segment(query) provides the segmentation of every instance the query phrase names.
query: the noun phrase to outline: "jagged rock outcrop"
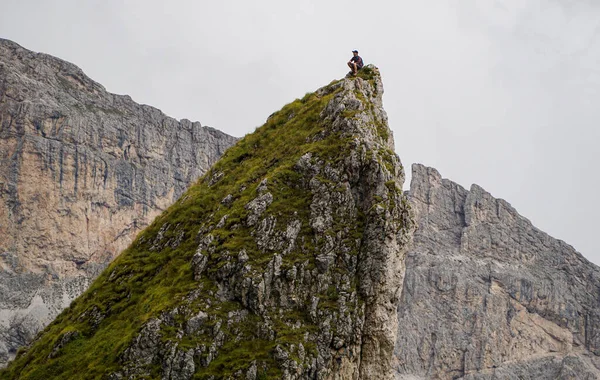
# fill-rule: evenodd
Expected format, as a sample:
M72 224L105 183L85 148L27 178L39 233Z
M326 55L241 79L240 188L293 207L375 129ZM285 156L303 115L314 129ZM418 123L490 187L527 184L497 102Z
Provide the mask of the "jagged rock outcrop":
M399 310L399 329L395 352L395 370L397 379L558 379L600 379L600 303L600 269L585 259L570 246L545 234L516 212L507 202L493 197L476 184L469 191L450 181L442 178L435 169L414 165L409 198L414 211L418 227L414 235L414 244L407 255L405 280Z
M14 356L17 348L27 342L88 286L89 282L121 251L129 245L136 234L178 198L191 182L200 177L236 139L218 131L186 120L179 122L148 106L136 104L130 97L111 94L72 64L50 56L31 52L10 41L0 39L0 363Z
M104 271L85 293L71 304L0 376L4 378L70 378L84 372L88 378L129 379L138 378L197 379L382 379L391 378L393 350L398 329L396 308L401 293L404 257L414 228L407 199L402 190L404 171L393 149L393 141L381 100L383 89L377 68L366 66L357 77L339 80L291 103L269 117L266 124L241 140L195 185L157 219Z

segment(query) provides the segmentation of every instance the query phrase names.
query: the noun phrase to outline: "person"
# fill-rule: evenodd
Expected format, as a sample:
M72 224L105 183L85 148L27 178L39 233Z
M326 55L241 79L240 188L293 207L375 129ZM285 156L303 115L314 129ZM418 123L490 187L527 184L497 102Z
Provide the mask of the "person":
M348 65L351 69L351 72L353 76L357 75L358 70L360 70L363 66L363 62L362 58L358 55L358 51L356 50L352 50L353 56L348 63Z

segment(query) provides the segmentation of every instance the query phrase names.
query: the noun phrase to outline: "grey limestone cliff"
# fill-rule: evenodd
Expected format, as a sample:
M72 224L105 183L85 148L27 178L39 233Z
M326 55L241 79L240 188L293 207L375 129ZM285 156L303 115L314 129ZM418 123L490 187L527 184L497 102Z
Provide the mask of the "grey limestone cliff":
M48 55L31 52L10 41L0 39L0 364L12 357L18 347L26 343L87 287L90 281L122 250L129 245L135 235L183 193L187 186L205 172L236 139L216 130L185 120L178 122L152 107L135 103L130 97L111 94L72 64Z
M414 244L406 258L406 272L401 301L398 309L399 329L395 350L395 370L397 379L457 379L597 379L600 374L600 269L586 260L570 246L537 229L505 201L493 197L476 184L468 190L442 177L435 169L414 165L409 197L419 225L414 235Z

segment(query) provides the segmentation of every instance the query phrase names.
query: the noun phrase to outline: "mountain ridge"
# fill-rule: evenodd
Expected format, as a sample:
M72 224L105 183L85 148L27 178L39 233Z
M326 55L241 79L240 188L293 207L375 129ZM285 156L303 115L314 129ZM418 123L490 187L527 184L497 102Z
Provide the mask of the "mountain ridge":
M391 360L396 330L395 305L402 283L402 256L408 245L412 222L407 201L402 192L403 168L393 150L393 140L381 102L383 88L377 68L366 66L358 77L337 81L291 103L268 118L266 124L234 145L214 167L159 218L103 273L90 289L55 320L27 351L23 352L5 373L8 377L47 378L50 373L69 377L85 369L90 377L108 376L112 378L144 376L182 378L244 377L321 378L354 378L391 377Z
M185 152L184 140L200 141L206 129L198 123L172 120L150 106L139 106L146 120L160 120L157 131L179 131L163 138L171 144L165 157L173 162L149 173L174 182L167 187L148 182L139 192L125 178L144 178L134 175L144 161L159 157L161 142L122 135L119 124L143 134L143 130L125 118L137 107L126 96L101 94L102 87L78 77L79 71L57 59L55 69L30 63L7 75L6 54L0 54L0 144L10 136L41 135L45 144L27 148L28 138L9 146L0 166L0 199L21 186L13 177L24 151L43 158L43 172L52 173L49 188L58 187L64 198L60 211L66 215L78 212L77 197L89 183L110 184L111 173L104 166L84 165L80 143L74 155L64 154L81 133L83 122L90 115L117 131L111 138L92 136L87 141L102 147L101 162L115 160L115 186L108 186L109 196L89 206L111 209L133 207L146 216L151 205L160 213L79 298L72 302L0 376L4 378L123 378L360 379L385 378L392 379L600 378L600 269L567 244L536 228L507 202L494 197L478 185L465 188L441 176L438 171L415 163L410 190L403 192L404 169L396 154L382 103L383 85L377 68L367 65L357 76L334 81L273 113L262 127L242 139L184 193L198 163L212 162ZM19 257L0 249L0 306L15 300L32 311L57 295L66 303L86 287L91 277L75 277L61 289L43 290L48 283L34 273L23 275ZM42 265L42 273L56 280L64 270L99 273L110 260L96 261L75 255ZM22 85L28 75L38 75L61 91L28 93ZM29 204L16 198L0 209L0 248L3 243L2 215L14 216ZM158 186L158 193L180 198L172 204L147 196ZM58 220L41 231L62 231L65 227ZM96 175L73 181L86 166ZM15 325L13 341L24 342L20 325ZM46 74L68 72L62 81ZM25 63L28 52L13 46L19 53ZM15 289L30 296L12 297ZM39 231L30 228L27 242ZM177 171L183 161L189 169ZM33 214L18 218L22 224ZM112 107L124 103L124 111ZM61 268L62 260L72 267Z
M151 113L158 112L162 114L169 119L186 124L200 123L197 121L191 121L185 118L179 120L166 114L158 108L148 104L136 102L130 95L124 94L119 94L110 92L100 83L87 76L80 67L73 63L55 56L46 53L30 51L14 41L8 39L0 38L0 43L6 49L14 51L27 51L29 56L35 59L45 63L59 72L64 72L66 77L72 77L62 80L66 86L78 84L82 86L79 89L83 88L93 93L106 93L109 97L119 98L125 103L129 103L129 105L145 108ZM218 129L208 126L202 127L222 134ZM46 76L36 76L38 81L45 82ZM52 95L43 99L47 101L55 99ZM77 95L76 91L71 95ZM35 75L40 73L33 72ZM0 65L4 64L0 61Z

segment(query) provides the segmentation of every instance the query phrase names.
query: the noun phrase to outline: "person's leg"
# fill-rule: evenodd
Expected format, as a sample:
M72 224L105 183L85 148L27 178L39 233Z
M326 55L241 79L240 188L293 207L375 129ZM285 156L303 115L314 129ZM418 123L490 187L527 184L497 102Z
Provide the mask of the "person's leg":
M357 67L356 63L352 62L349 62L348 65L350 67L353 74L356 75L357 71Z

